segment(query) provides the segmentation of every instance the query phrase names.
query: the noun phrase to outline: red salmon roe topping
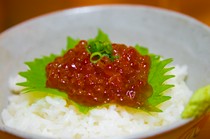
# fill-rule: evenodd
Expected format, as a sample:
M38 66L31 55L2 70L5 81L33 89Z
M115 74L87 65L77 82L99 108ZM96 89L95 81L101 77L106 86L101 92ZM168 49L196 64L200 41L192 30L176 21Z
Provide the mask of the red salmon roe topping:
M135 48L131 47L121 44L112 44L113 50L113 55L118 56L118 58L112 61L107 57L105 56L100 60L96 63L90 63L90 54L86 51L87 41L82 40L74 48L69 50L64 56L58 57L52 62L47 65L46 70L47 79L46 86L50 88L54 88L67 93L70 99L79 104L87 106L98 106L107 103L112 103L130 107L139 108L144 105L148 98L148 97L152 95L152 88L148 81L148 77L150 66L150 57L141 55L137 52Z

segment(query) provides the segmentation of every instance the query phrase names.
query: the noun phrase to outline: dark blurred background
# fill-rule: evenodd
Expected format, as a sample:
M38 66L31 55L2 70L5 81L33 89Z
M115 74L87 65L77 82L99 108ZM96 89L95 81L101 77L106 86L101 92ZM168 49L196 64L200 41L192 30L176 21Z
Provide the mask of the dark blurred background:
M186 14L195 18L209 25L210 25L210 0L0 0L0 33L8 28L26 20L44 14L54 11L76 7L93 5L104 4L129 4L148 5L153 6L160 7L177 11Z

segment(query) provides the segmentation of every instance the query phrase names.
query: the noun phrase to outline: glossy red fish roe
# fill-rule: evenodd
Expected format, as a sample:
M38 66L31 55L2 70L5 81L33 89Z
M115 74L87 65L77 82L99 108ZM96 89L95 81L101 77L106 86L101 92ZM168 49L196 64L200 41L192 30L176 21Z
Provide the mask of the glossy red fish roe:
M148 97L152 95L152 87L148 83L148 77L150 66L150 57L141 55L132 47L128 47L122 44L112 44L113 50L113 54L120 57L112 61L108 57L104 57L95 64L90 62L90 54L86 50L87 42L83 40L78 43L74 48L69 50L65 55L61 57L57 57L54 61L48 64L46 68L47 78L46 86L50 88L54 88L67 93L70 99L74 101L79 104L87 106L98 106L107 103L112 103L130 107L139 108L144 105Z

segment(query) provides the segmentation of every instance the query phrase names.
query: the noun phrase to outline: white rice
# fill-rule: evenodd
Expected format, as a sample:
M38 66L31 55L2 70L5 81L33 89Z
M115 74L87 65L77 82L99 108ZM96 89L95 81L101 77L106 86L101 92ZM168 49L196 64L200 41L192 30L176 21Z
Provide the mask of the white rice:
M47 96L38 100L33 103L31 103L27 96L23 94L9 96L9 105L4 109L2 113L2 117L3 121L6 126L27 132L46 136L56 138L80 138L115 137L121 135L128 135L134 133L142 133L146 131L168 125L182 119L181 118L180 115L189 99L192 93L187 86L184 81L187 74L187 68L185 67L176 66L176 68L169 73L177 76L167 81L167 83L173 84L176 86L171 89L165 92L165 95L171 96L173 98L160 105L160 109L164 112L156 113L147 113L142 111L137 113L138 112L131 113L123 108L115 105L112 105L106 108L97 108L92 110L86 115L77 112L73 106L67 104L65 100L57 97ZM12 90L15 90L15 86L13 86ZM14 83L16 81L10 81Z

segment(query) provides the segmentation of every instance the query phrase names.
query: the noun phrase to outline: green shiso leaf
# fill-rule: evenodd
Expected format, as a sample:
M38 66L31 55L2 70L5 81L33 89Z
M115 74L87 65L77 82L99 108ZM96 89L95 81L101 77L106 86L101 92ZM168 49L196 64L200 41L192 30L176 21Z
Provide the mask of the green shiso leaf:
M78 39L73 39L73 38L68 36L67 38L67 42L66 49L63 49L61 53L61 55L64 55L68 50L73 48L78 44L80 40Z
M98 33L96 37L94 38L89 39L88 42L89 43L96 41L107 42L111 42L107 34L105 33L100 29L98 29Z
M160 60L160 56L152 55L150 56L151 60L151 66L148 79L149 84L151 85L153 89L153 93L152 96L148 99L148 103L153 106L155 107L161 103L162 103L170 99L172 97L168 96L164 96L163 92L170 88L174 86L175 85L166 84L165 81L169 79L174 77L174 75L170 75L166 74L168 72L174 68L175 67L166 68L166 64L167 65L172 62L172 59L170 59Z
M95 107L91 107L83 106L72 101L65 92L60 91L56 89L46 88L46 73L45 69L48 63L52 62L57 56L61 56L65 54L68 50L73 48L79 43L80 39L74 39L70 37L67 37L67 44L66 48L62 50L60 55L52 54L48 56L44 56L41 58L37 58L32 61L24 63L28 66L28 70L18 74L27 80L24 82L18 83L16 84L24 87L21 93L26 93L41 92L57 96L62 97L67 100L76 107L78 111L84 114ZM141 109L148 111L162 112L157 106L157 105L170 99L170 96L164 96L163 92L174 86L169 84L165 84L165 81L175 76L165 74L174 68L172 67L165 67L172 62L172 59L161 60L161 57L157 55L149 53L148 49L137 44L135 47L137 51L143 55L149 55L151 59L151 67L149 73L148 82L153 88L153 92L152 96L148 100L148 102L144 108ZM99 29L98 34L95 38L88 40L88 44L92 44L93 48L86 50L92 53L100 52L101 56L107 56L113 60L119 57L113 56L110 52L112 51L111 42L109 39L108 35L103 32L103 31Z
M142 55L148 55L149 53L149 52L148 48L141 46L138 44L136 44L135 49Z
M64 98L68 98L67 94L64 92L59 91L55 89L48 88L47 89L45 85L46 83L46 73L45 69L46 65L54 60L57 56L53 54L49 55L51 56L45 56L41 58L37 58L30 62L25 62L29 69L27 71L23 72L19 72L19 75L27 79L26 80L25 82L18 83L16 84L25 87L22 91L22 93L37 92L43 92L47 93L52 94L63 97Z
M149 97L148 102L149 107L149 111L153 111L158 112L162 111L156 106L170 99L172 97L168 96L166 96L162 93L168 89L174 86L175 85L167 84L164 82L169 79L174 77L174 75L165 74L175 68L173 67L167 67L167 65L171 63L174 60L172 59L167 59L161 60L161 56L153 54L150 54L147 48L137 45L135 47L138 52L143 55L149 55L151 60L151 65L149 73L148 81L150 85L151 85L153 89L153 93L151 97Z

